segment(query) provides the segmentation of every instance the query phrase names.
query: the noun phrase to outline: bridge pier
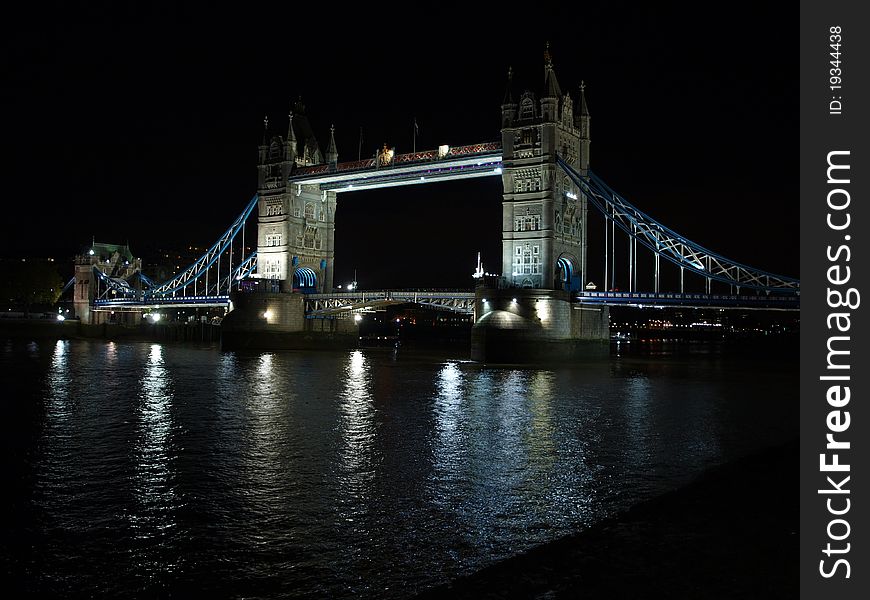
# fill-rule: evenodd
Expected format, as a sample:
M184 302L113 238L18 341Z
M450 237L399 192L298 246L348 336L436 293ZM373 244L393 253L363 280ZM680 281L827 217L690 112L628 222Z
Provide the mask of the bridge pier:
M595 306L572 300L570 293L559 290L510 288L498 289L480 287L476 292L474 309L475 321L472 330L471 358L476 361L502 363L545 362L603 355L609 351L609 310L607 306Z
M328 349L352 348L358 346L359 330L357 323L351 318L316 319L306 318L304 293L256 292L233 293L231 297L234 308L222 321L221 346L224 350L256 349L261 350Z

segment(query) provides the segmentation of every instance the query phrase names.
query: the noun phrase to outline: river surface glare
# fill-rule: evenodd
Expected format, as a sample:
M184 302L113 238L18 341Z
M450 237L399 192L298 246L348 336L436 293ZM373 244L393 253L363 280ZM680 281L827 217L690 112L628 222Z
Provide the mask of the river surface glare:
M12 590L34 594L126 597L206 594L213 597L402 598L582 528L644 499L686 483L706 468L798 435L796 360L715 352L618 354L566 367L487 367L447 354L411 354L382 349L335 352L237 354L210 347L140 342L72 341L27 342L0 340L5 412L2 427L4 450L3 568Z

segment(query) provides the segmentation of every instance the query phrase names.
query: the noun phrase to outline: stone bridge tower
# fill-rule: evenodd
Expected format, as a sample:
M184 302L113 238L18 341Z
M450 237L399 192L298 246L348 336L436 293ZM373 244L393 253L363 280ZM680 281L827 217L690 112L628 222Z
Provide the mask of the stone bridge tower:
M576 290L582 288L588 281L586 270L587 224L587 199L555 162L557 154L583 175L589 167L589 114L586 103L584 86L581 82L576 106L570 94L561 91L548 49L544 56L544 86L539 100L528 90L521 94L518 104L514 99L512 72L509 72L507 91L502 106L503 182L503 252L502 275L510 287Z
M327 164L334 168L338 158L333 132L325 155L321 151L305 112L305 108L300 99L290 112L286 137L271 134L266 118L263 141L259 148L258 171L258 233L257 246L258 256L257 277L279 282L282 291L327 292L332 291L334 256L334 222L336 206L336 193L329 191L321 191L319 185L297 185L287 182L297 167Z

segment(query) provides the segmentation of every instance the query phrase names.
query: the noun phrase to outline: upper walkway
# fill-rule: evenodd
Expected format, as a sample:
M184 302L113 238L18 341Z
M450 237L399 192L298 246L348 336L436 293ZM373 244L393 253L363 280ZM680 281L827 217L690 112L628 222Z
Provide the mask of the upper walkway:
M332 190L338 192L378 188L499 175L502 171L502 151L500 142L487 142L457 147L442 146L438 149L396 155L380 152L377 157L353 162L339 163L333 166L325 164L296 169L288 181L289 185L319 185L321 190Z

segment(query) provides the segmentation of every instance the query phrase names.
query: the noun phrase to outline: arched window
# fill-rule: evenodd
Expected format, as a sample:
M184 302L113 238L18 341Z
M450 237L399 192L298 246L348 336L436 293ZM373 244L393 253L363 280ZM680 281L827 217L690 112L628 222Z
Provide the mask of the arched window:
M535 118L535 105L533 95L528 91L523 94L520 102L519 115L520 120L529 120Z

